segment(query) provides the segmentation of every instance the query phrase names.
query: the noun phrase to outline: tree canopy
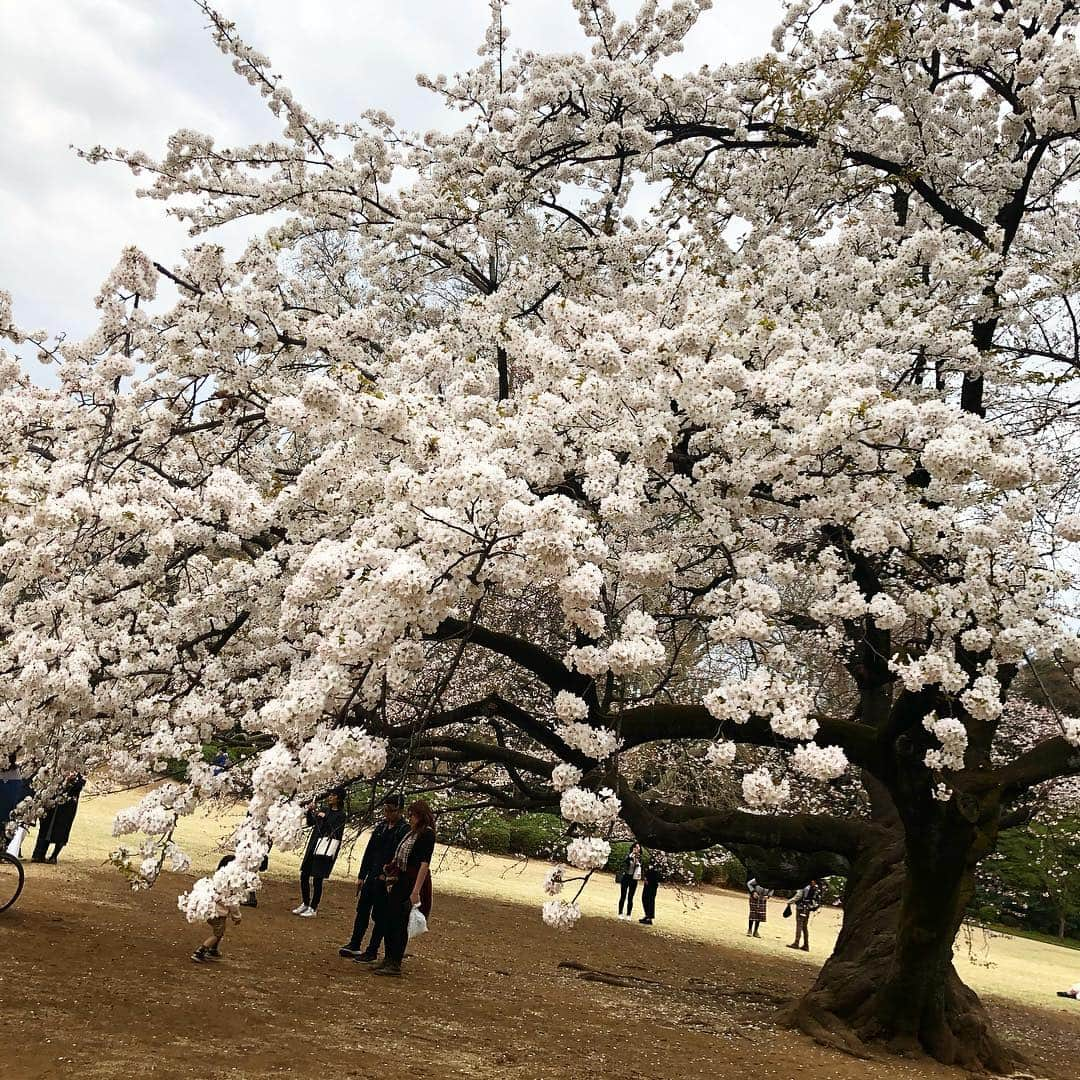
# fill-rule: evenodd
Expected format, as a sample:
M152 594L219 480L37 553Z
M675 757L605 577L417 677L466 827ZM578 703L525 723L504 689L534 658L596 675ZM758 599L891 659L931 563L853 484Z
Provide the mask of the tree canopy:
M125 163L201 237L175 267L130 247L100 291L98 331L79 343L20 328L0 302L0 332L59 365L60 391L37 388L4 353L0 557L0 747L32 769L40 802L75 768L148 778L169 758L189 761L189 783L157 789L117 826L152 836L140 873L153 878L178 814L241 785L251 799L236 865L195 888L182 903L191 919L249 884L268 842L296 843L305 799L335 782L395 776L424 762L449 763L453 789L508 807L556 806L581 836L571 856L585 870L607 862L607 829L620 816L642 842L674 852L725 842L837 855L851 868L844 934L796 1019L817 1037L858 1050L868 1037L921 1047L944 1060L1004 1068L1012 1060L951 968L952 939L1001 825L1043 785L1080 773L1080 721L1061 715L1017 733L1001 722L1011 682L1024 661L1080 662L1080 642L1068 614L1069 545L1080 538L1072 441L1080 347L1075 315L1080 67L1076 3L997 0L791 2L768 57L676 76L660 73L708 2L650 3L621 23L606 0L573 0L591 51L555 56L510 50L500 0L476 69L424 81L462 119L452 132L409 133L376 111L347 123L314 118L229 21L201 2L216 43L284 124L279 141L224 149L202 132L177 131L163 154L89 148L89 161ZM238 729L256 752L222 776L202 763L202 744ZM223 223L268 218L236 259L205 236ZM742 806L709 798L711 775L739 767ZM573 926L579 910L560 896L543 909L552 925ZM661 791L640 778L659 761L669 779Z

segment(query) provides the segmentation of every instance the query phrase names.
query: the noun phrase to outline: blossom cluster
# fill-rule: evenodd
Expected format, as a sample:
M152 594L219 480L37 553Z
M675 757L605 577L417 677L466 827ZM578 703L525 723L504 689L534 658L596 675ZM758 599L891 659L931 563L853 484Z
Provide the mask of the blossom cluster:
M586 870L595 870L604 868L609 860L611 852L611 845L605 840L595 837L576 838L568 844L566 853L567 861L575 867Z

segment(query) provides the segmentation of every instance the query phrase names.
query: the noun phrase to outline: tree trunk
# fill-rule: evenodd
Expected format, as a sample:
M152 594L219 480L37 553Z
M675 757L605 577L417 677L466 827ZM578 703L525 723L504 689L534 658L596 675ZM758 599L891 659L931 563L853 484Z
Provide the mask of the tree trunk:
M934 842L941 837L923 835L906 849L898 821L890 831L881 830L879 842L868 844L854 861L845 892L843 925L833 953L824 965L812 990L789 1009L788 1021L819 1041L862 1057L871 1055L867 1043L883 1043L892 1052L926 1054L945 1064L998 1073L1011 1072L1023 1059L996 1038L989 1015L975 993L961 981L952 964L952 947L973 887L974 853Z

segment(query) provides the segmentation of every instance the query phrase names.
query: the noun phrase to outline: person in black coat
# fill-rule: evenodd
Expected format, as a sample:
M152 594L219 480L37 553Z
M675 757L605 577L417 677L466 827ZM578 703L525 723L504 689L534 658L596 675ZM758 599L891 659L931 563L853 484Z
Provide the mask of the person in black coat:
M644 925L652 925L655 917L656 895L664 876L661 861L657 856L653 855L646 864L644 872L645 878L641 900L645 916L638 921Z
M344 808L345 791L339 788L328 794L326 808L316 809L314 805L307 810L307 822L313 829L300 868L301 904L292 913L302 917L315 917L322 896L323 882L331 874L342 842L346 820Z
M339 949L339 955L363 963L376 961L384 935L383 929L374 915L376 893L381 886L378 879L383 867L392 860L402 839L409 831L409 824L402 818L402 797L390 794L382 800L383 821L375 826L368 841L358 873L356 914L349 943ZM371 938L366 949L361 947L370 920L373 924Z
M618 918L627 920L631 919L634 899L638 884L643 878L645 869L641 844L634 842L624 860L623 865L617 880L620 885L620 893L618 911ZM624 904L626 910L623 914Z
M31 861L38 863L56 864L60 852L69 840L71 830L77 811L79 798L85 785L85 778L76 774L67 777L64 790L59 797L59 801L45 813L39 822L38 833ZM51 854L46 854L50 845L54 846Z

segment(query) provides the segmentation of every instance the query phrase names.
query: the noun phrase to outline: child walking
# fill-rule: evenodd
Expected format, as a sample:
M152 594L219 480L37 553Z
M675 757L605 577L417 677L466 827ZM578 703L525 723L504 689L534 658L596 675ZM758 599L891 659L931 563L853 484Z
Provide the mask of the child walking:
M210 935L200 944L191 957L192 961L199 963L210 961L215 961L221 958L219 947L224 935L229 917L237 925L242 919L241 913L238 905L230 905L222 909L220 914L208 919L207 923L211 931ZM234 860L234 855L227 855L221 859L218 865L219 870Z

